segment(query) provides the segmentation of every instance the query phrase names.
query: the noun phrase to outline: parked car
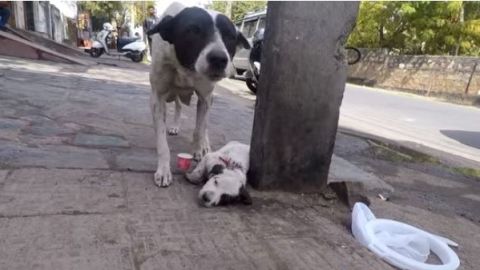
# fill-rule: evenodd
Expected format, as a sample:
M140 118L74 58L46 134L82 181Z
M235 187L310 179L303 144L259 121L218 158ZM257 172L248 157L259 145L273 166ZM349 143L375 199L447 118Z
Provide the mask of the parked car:
M243 18L243 20L237 23L237 26L250 43L252 44L254 34L257 30L265 27L266 10L264 10L259 12L249 13ZM233 60L233 64L236 70L238 75L243 75L244 72L250 69L250 65L249 60L250 50L245 49L241 49L241 50L237 52Z

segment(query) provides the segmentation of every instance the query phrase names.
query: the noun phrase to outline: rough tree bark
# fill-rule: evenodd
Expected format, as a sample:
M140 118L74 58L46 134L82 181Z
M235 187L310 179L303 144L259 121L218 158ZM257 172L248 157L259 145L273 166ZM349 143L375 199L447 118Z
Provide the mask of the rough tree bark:
M268 6L265 39L262 62L262 71L257 98L251 144L249 181L252 186L259 188L277 188L295 191L313 191L320 190L326 186L329 167L333 150L338 123L340 105L342 100L346 79L346 64L344 57L343 46L354 25L360 2L269 2Z

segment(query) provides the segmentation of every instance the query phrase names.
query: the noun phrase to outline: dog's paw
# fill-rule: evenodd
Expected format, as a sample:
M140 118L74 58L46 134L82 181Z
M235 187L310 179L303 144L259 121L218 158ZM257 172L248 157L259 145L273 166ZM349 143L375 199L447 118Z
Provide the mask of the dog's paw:
M212 150L208 144L204 144L204 145L195 150L193 154L193 159L197 161L199 161L207 154Z
M186 180L190 183L196 185L202 183L202 175L197 171L193 171L191 172L187 172L185 175Z
M174 136L178 135L179 131L179 127L170 127L168 130L168 135L173 136Z
M169 166L168 165L165 167L161 168L159 167L155 173L154 176L154 181L157 186L162 187L167 187L171 184L173 179L172 176Z

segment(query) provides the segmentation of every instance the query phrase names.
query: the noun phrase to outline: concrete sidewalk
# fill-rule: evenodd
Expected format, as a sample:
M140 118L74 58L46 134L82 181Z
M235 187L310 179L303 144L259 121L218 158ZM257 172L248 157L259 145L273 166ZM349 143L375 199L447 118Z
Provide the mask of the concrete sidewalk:
M388 265L355 242L348 228L349 211L335 200L329 200L318 194L296 194L252 191L253 206L234 206L208 209L198 206L196 197L199 187L190 185L176 172L174 185L166 189L156 188L152 179L156 161L154 136L148 104L149 91L148 74L145 69L132 70L105 66L84 67L0 57L0 269L349 269L391 269ZM366 139L339 134L335 153L370 174L378 176L396 187L396 191L389 202L373 199L372 209L380 217L392 218L416 225L460 243L459 253L463 269L474 269L479 265L480 235L479 182L430 163L399 163L386 156ZM253 102L219 87L216 92L210 120L209 133L214 150L232 140L248 143L253 119ZM169 137L172 155L190 150L195 107L184 108L182 131L178 137ZM169 106L169 117L173 112L173 106Z

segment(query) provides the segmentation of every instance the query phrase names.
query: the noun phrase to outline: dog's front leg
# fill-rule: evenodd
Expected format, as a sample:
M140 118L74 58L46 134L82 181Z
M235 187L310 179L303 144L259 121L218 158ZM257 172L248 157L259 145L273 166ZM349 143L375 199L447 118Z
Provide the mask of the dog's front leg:
M197 111L196 118L196 124L193 137L193 144L194 150L193 155L195 160L201 160L207 153L211 151L210 145L207 132L207 128L208 116L209 112L212 102L212 97L211 93L204 95L198 95Z
M154 181L156 185L161 187L165 187L169 186L172 182L172 176L170 168L170 152L167 141L166 134L166 99L165 95L159 95L156 91L152 91L150 99L151 109L153 117L154 124L156 135L157 150L158 160L157 169L154 175Z
M172 125L169 129L168 132L169 135L173 136L178 135L180 128L181 109L181 102L178 97L175 100L175 108L174 121Z

